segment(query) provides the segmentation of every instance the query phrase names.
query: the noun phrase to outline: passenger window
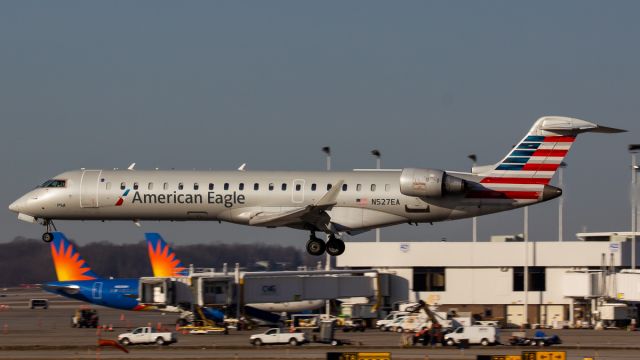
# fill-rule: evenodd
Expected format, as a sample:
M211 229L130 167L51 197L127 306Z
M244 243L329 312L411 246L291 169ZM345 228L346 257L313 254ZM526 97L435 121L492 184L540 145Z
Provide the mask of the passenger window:
M148 184L148 190L153 190L153 184L154 183L150 182Z
M166 181L163 185L163 189L166 190L168 190L169 186L169 185Z
M107 182L105 186L106 190L110 190L111 188L111 183L109 182Z
M239 190L242 190L240 191L244 190L244 183L240 183L239 186Z
M120 186L121 191L122 190L125 190L126 187L126 183L124 182L122 182Z
M391 185L389 184L385 184L385 191L388 191L386 192L390 191Z
M274 183L269 183L268 187L269 191L273 191L274 189Z
M287 189L287 185L286 183L282 183L281 187L282 191L285 191Z
M376 191L376 185L375 184L371 184L371 188L370 186L372 192L375 191Z
M316 191L316 185L314 182L311 186L311 191Z
M254 188L253 186L254 191L258 191L259 189L259 185L258 183L254 183Z
M193 190L198 190L199 188L199 184L198 183L194 183L193 187L195 189Z
M361 191L362 186L361 184L357 184L356 187L356 191L359 191L357 192Z
M301 189L301 184L296 184L295 189L297 190L295 191L300 191Z
M224 186L224 190L228 190L229 188L229 183L225 183Z
M347 184L343 184L342 187L342 191L347 191L348 186Z
M213 190L214 188L214 184L213 183L209 183L209 187L208 185L209 190Z
M135 190L139 189L137 188L139 187L137 182L135 182L133 186L133 189Z
M178 185L178 190L183 190L184 186L183 183L180 182Z
M327 188L326 186L327 190L327 191L331 189L332 188L332 184L327 184Z

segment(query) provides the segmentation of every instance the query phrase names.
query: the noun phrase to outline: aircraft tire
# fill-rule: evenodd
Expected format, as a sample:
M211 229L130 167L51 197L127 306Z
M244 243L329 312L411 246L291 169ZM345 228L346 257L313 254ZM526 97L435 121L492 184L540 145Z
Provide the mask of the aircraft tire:
M338 256L344 253L345 249L345 245L343 241L332 237L333 238L330 238L326 245L326 251L329 255L334 256Z
M42 235L42 240L47 243L50 243L53 239L53 234L49 232L47 232Z
M317 256L321 255L325 252L326 246L324 241L320 239L313 237L314 238L310 238L306 245L306 249L309 254L315 256Z

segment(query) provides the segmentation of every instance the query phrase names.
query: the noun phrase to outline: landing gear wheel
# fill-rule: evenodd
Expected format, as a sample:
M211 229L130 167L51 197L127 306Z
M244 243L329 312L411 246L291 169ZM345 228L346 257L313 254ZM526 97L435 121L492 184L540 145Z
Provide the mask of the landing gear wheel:
M50 243L53 239L53 234L51 232L47 232L42 235L42 240L47 243Z
M338 256L344 253L345 249L345 245L343 241L332 236L326 244L326 251L329 255L334 256Z
M310 255L317 256L322 255L325 251L326 246L325 245L324 241L315 237L311 237L307 243L306 246L307 251Z

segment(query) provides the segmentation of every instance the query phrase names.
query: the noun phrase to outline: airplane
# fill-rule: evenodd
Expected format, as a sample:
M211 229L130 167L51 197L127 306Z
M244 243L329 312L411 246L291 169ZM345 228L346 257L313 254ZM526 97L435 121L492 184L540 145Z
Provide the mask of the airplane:
M125 310L154 310L154 307L141 304L138 301L139 278L111 279L101 278L93 272L71 242L60 232L52 232L51 251L58 280L41 285L44 290L67 297L97 305ZM152 261L155 276L186 276L189 272L175 256L173 252L157 233L146 233L149 256Z
M187 221L225 221L245 225L271 228L288 227L311 232L305 248L309 254L318 256L326 252L335 257L345 252L345 244L340 237L345 233L353 235L376 228L406 223L410 224L427 223L468 218L510 210L551 200L562 195L562 190L548 184L578 135L585 132L618 133L624 130L602 126L575 118L556 116L546 116L537 120L521 141L497 164L474 167L470 173L426 168L359 170L334 172L272 171L249 171L242 167L241 171L136 171L133 164L126 170L84 169L60 173L9 205L10 210L17 213L20 220L45 225L46 231L41 238L47 242L52 240L53 220L129 220L138 224L142 220ZM315 232L325 232L329 237L327 242L317 237Z

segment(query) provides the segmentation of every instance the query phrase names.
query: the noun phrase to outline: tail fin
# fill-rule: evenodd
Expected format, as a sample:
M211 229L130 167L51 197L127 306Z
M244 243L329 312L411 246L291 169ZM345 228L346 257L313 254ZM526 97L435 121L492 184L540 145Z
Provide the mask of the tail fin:
M569 151L577 135L584 132L593 132L610 133L625 132L623 130L601 126L582 120L566 117L548 116L538 119L527 134L510 152L503 160L488 169L484 167L488 172L478 174L485 176L480 182L484 184L516 184L547 185Z
M157 277L188 276L188 270L181 262L176 256L174 252L158 233L145 233L145 237L147 242L148 252L154 275Z
M92 280L99 278L86 264L75 247L66 237L62 232L53 232L53 240L51 243L51 250L58 281Z

